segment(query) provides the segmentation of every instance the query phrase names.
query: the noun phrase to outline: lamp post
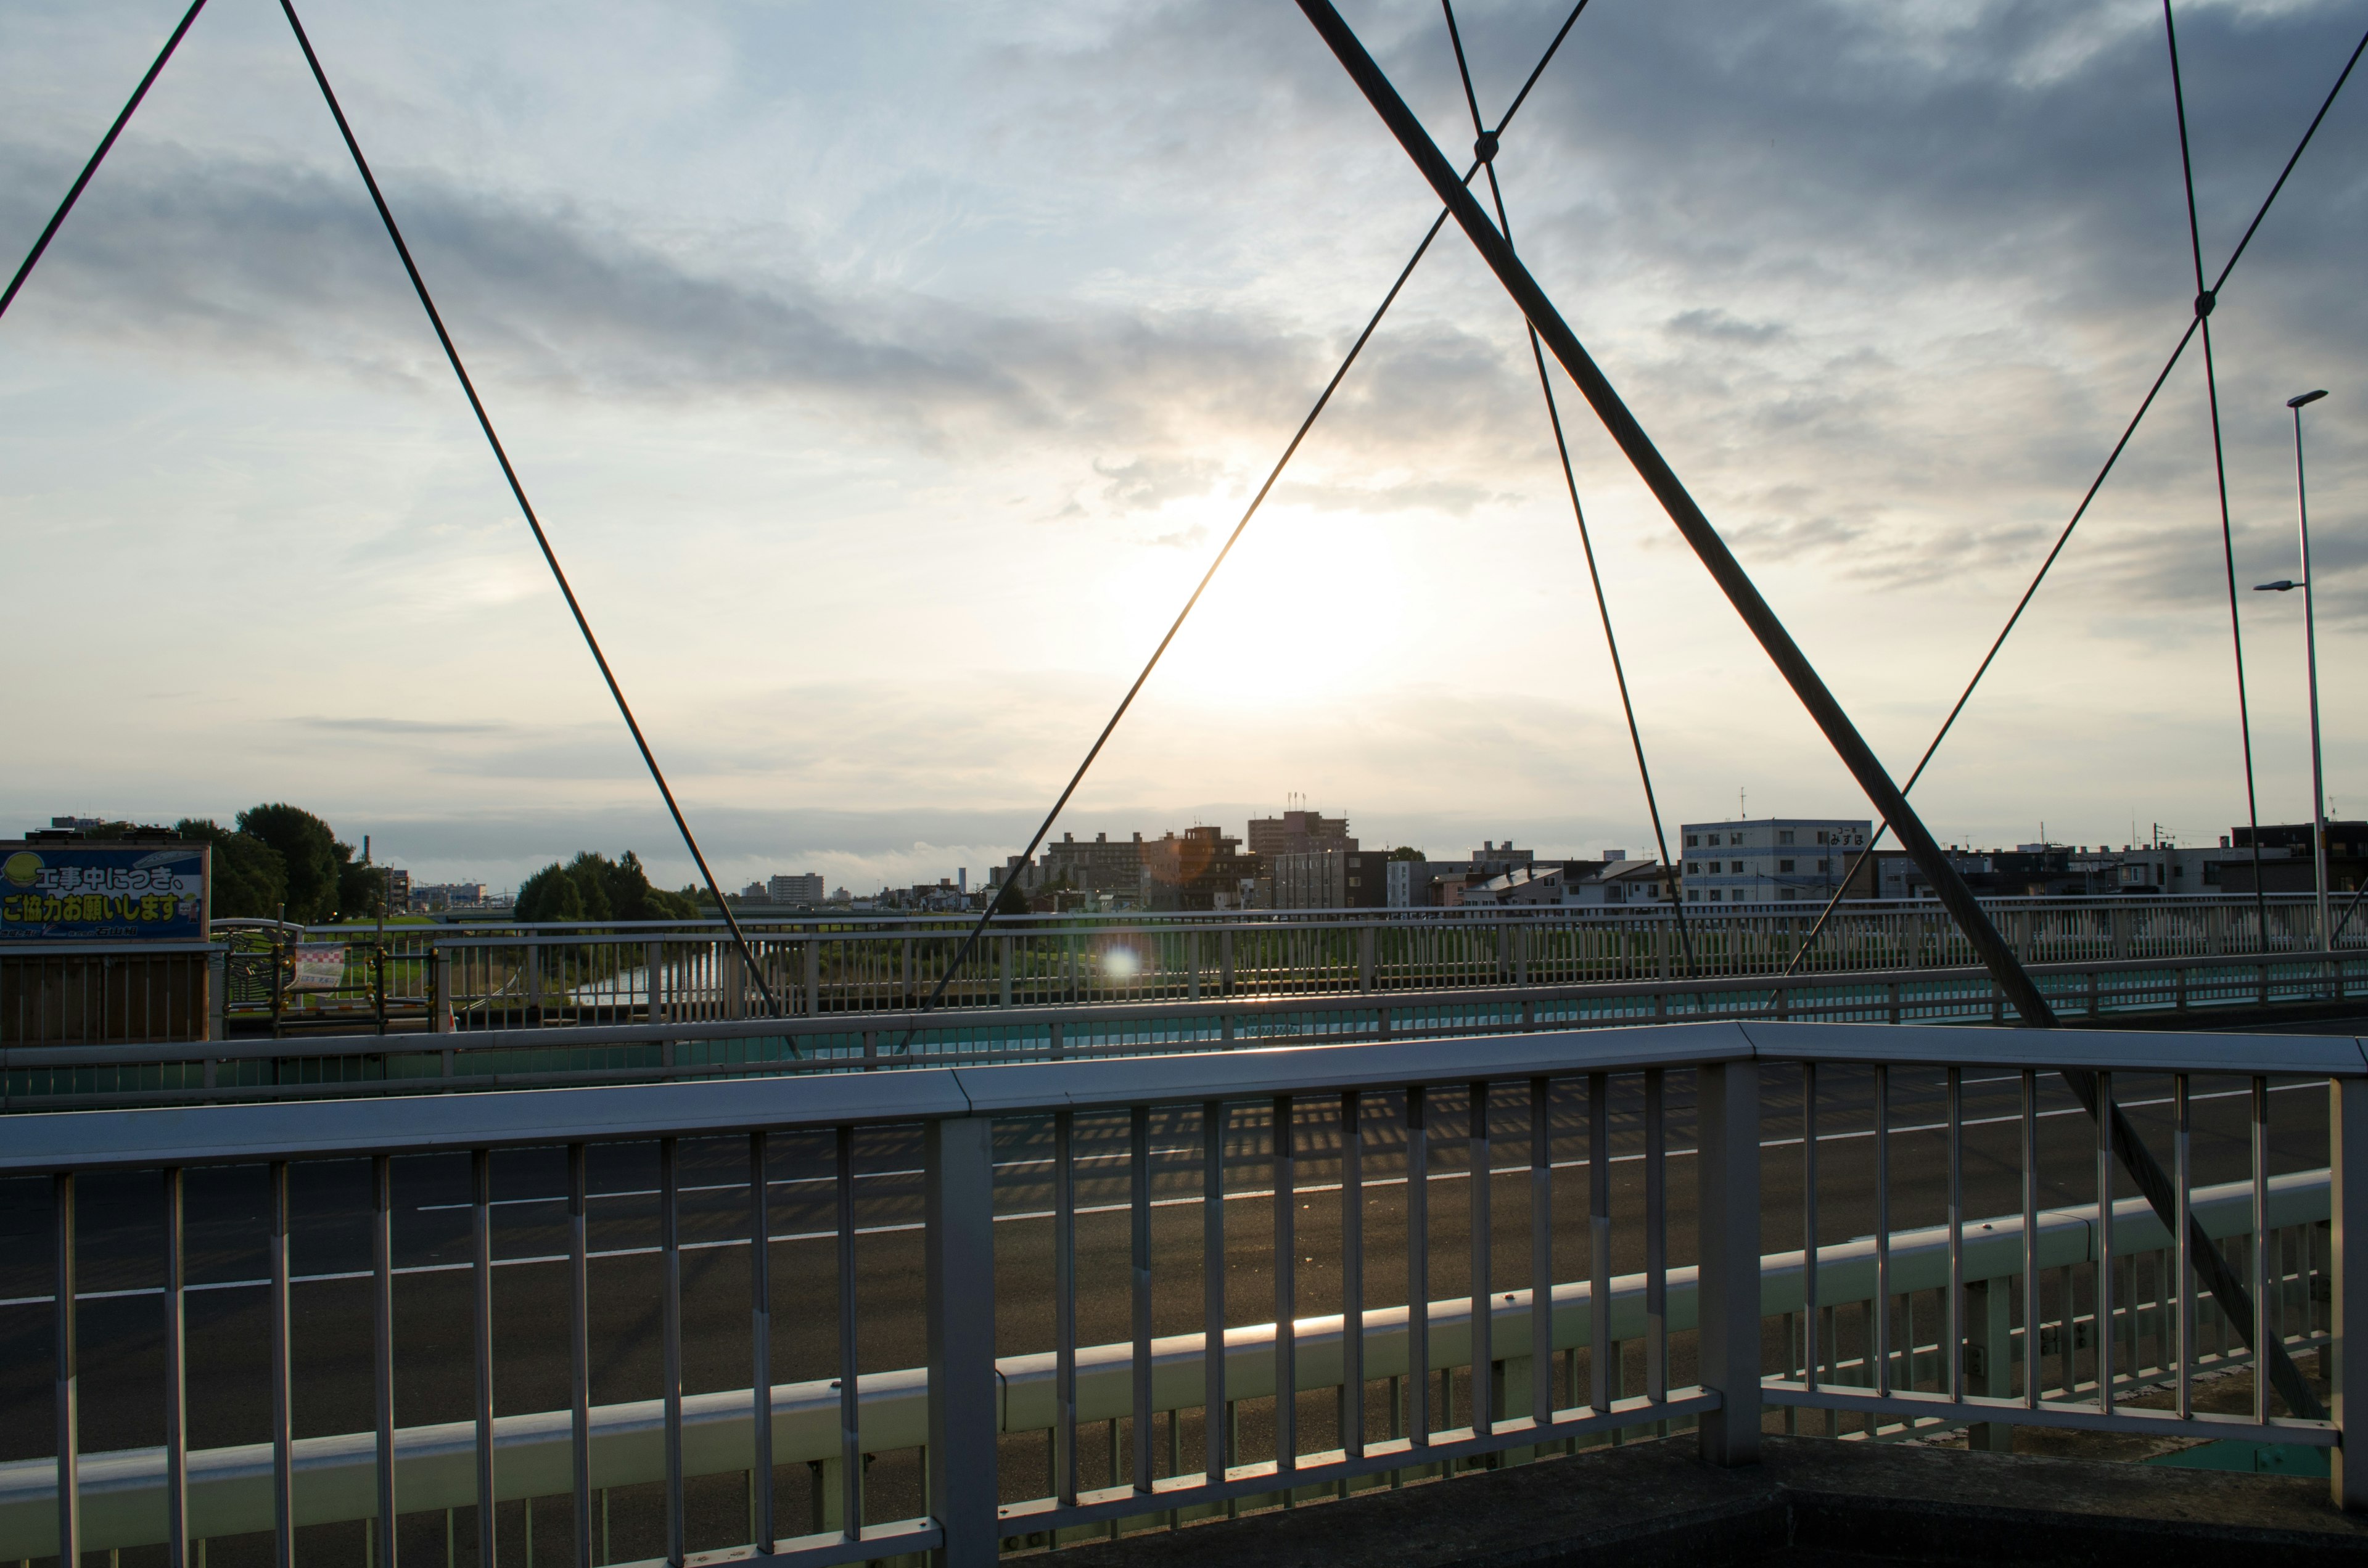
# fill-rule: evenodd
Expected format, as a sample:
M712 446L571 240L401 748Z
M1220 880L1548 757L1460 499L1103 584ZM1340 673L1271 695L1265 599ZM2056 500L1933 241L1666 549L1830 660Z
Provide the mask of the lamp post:
M2329 876L2319 708L2316 665L2315 619L2304 456L2300 416L2302 408L2328 395L2322 388L2286 400L2294 419L2300 564L2304 574L2299 582L2285 580L2256 585L2260 590L2285 592L2300 585L2305 595L2305 643L2314 808L2314 872L2317 932L2321 945L2332 944L2329 911Z

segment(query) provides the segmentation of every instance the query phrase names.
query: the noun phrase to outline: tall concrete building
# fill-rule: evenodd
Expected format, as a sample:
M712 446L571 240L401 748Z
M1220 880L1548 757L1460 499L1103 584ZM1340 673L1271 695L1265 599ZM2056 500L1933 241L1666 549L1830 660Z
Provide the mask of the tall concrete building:
M817 905L825 902L825 880L819 872L790 875L786 874L770 877L767 892L772 903L800 905Z

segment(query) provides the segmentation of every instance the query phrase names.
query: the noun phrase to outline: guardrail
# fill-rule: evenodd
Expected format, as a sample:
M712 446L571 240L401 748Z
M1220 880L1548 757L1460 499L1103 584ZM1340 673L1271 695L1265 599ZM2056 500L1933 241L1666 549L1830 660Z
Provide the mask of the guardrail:
M1985 970L1966 968L1901 975L1895 971L1780 977L1207 1000L619 1023L404 1035L347 1034L180 1044L0 1047L0 1110L555 1086L824 1071L875 1071L1237 1049L1298 1041L1345 1043L1722 1018L1864 1023L2005 1023L2018 1019ZM2123 1017L2240 1011L2368 999L2368 951L2195 960L2177 959L2036 966L2032 972L2065 1020L2106 1022Z
M1686 980L1721 978L1782 973L1815 924L1816 904L1717 911L1689 904L1684 934L1668 909L1562 907L999 917L943 996L951 1006L1037 1006ZM224 991L231 1026L280 1031L449 1013L461 1029L539 1023L725 1019L762 1011L758 991L720 922L588 925L456 925L291 928L279 946L250 931L231 956ZM2137 899L1992 899L1984 906L2028 964L2296 953L2320 948L2312 897L2281 894L2264 901L2186 896ZM800 1017L905 1009L931 994L973 922L959 916L743 916L768 987ZM1929 902L1845 903L1800 966L1809 973L1963 967L1977 961L1944 912ZM345 945L342 971L298 988L288 950L296 944ZM2368 921L2353 921L2340 935L2341 948L2368 950Z
M48 1176L54 1191L55 1301L77 1301L77 1182L102 1172L162 1171L166 1440L159 1452L78 1455L76 1313L57 1312L58 1458L0 1471L0 1554L39 1555L165 1540L177 1564L203 1531L271 1528L284 1564L302 1524L368 1519L369 1553L390 1563L402 1514L468 1506L484 1563L495 1561L496 1499L565 1496L576 1562L598 1561L601 1488L659 1480L670 1563L689 1554L685 1482L822 1454L809 1533L780 1535L772 1484L749 1487L749 1537L794 1563L837 1563L925 1551L954 1568L991 1562L1003 1545L1313 1496L1690 1418L1710 1463L1748 1463L1766 1423L1818 1410L1827 1433L2016 1424L2329 1448L2336 1501L2368 1508L2368 1467L2344 1464L2343 1425L2367 1394L2368 1251L2348 1244L2368 1202L2368 1054L2351 1039L2089 1033L1748 1023L761 1081L379 1101L24 1117L11 1123L0 1176ZM183 1174L196 1165L262 1163L269 1164L272 1437L260 1449L190 1454L185 1434ZM290 1164L370 1159L376 1430L298 1442L291 1427ZM474 1420L398 1430L392 1322L393 1160L447 1151L469 1155ZM572 1409L502 1416L494 1410L491 1155L496 1149L566 1148L568 1311L548 1327L573 1341ZM2131 1107L2130 1078L2169 1080L2176 1210L2218 1241L2239 1235L2252 1308L2232 1315L2194 1284L2188 1229L2114 1196L2110 1142L2097 1138L2093 1206L2039 1207L2042 1078L2059 1068L2094 1073L2102 1104ZM596 1412L589 1398L587 1150L651 1140L659 1145L661 1398ZM749 1389L693 1396L683 1383L680 1141L724 1135L748 1140L751 1313ZM829 1138L838 1280L836 1381L775 1387L770 1263L768 1138ZM918 1284L927 1367L863 1374L855 1289L857 1132L917 1125L921 1144ZM1078 1344L1077 1122L1099 1117L1125 1123L1131 1336L1118 1346ZM1198 1188L1160 1201L1201 1210L1200 1332L1155 1337L1154 1283L1180 1264L1152 1250L1153 1113L1176 1135L1199 1113ZM2249 1415L2199 1411L2194 1380L2232 1363L2231 1322L2326 1354L2333 1418L2278 1415L2260 1379ZM1819 1074L1871 1084L1873 1146L1871 1237L1823 1244L1835 1176L1817 1166ZM2021 1215L1964 1220L1966 1073L2019 1084ZM1053 1348L1032 1358L996 1355L997 1219L1051 1224ZM1337 1148L1338 1314L1303 1317L1300 1160ZM1457 1122L1469 1158L1467 1296L1433 1301L1433 1133ZM2199 1189L2189 1140L2196 1081L2227 1077L2248 1106L2249 1176ZM1370 1309L1368 1153L1401 1152L1406 1307ZM1269 1198L1272 1322L1229 1328L1228 1201ZM2271 1080L2288 1089L2327 1085L2328 1176L2271 1175ZM992 1139L996 1125L1049 1129L1050 1211L996 1215ZM1889 1222L1895 1138L1940 1134L1947 1221L1936 1233ZM1800 1127L1806 1252L1763 1256L1762 1165ZM1555 1108L1584 1126L1585 1259L1555 1255ZM1693 1089L1694 1264L1672 1264L1671 1081ZM1223 1133L1241 1101L1269 1108L1270 1192L1228 1190ZM889 1445L920 1450L920 1510L891 1519L866 1509L865 1459ZM1530 1289L1498 1290L1497 1176L1525 1175ZM1887 1108L1912 1083L1946 1107L1935 1126L1894 1129ZM1110 1425L1110 1486L1087 1485L1080 1432ZM1642 1202L1614 1202L1614 1157L1641 1161ZM1798 1083L1803 1114L1770 1120L1762 1095ZM1051 1432L1043 1464L1015 1464L1014 1436ZM1613 1115L1634 1116L1642 1153L1614 1156ZM2168 1409L2128 1403L2142 1383L2172 1389ZM1615 1279L1615 1243L1644 1264ZM1299 1110L1339 1119L1303 1134Z

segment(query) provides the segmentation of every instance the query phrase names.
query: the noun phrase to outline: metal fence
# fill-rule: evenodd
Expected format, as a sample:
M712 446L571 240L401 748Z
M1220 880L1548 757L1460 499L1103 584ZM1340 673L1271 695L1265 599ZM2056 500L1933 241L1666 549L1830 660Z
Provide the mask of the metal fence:
M619 1089L20 1118L11 1123L0 1176L45 1178L53 1219L57 1457L0 1467L0 1557L166 1542L179 1565L199 1538L267 1531L290 1564L300 1529L347 1529L339 1554L393 1563L398 1521L428 1511L461 1519L492 1564L501 1519L565 1536L571 1562L600 1562L614 1490L654 1482L667 1562L730 1542L690 1540L686 1486L702 1474L747 1477L747 1540L816 1565L925 1552L942 1564L982 1564L1016 1547L1180 1524L1691 1424L1711 1463L1748 1463L1770 1426L1865 1437L1968 1426L1988 1434L2021 1425L2328 1449L2337 1501L2368 1507L2368 1475L2343 1461L2342 1424L2368 1392L2368 1259L2346 1240L2368 1195L2368 1058L2351 1039L2078 1033L1751 1023ZM268 1163L272 1435L259 1446L191 1453L187 1446L183 1183L198 1166ZM165 1444L144 1452L77 1453L77 1313L78 1183L139 1170L161 1173L163 1284ZM290 1166L368 1159L375 1430L296 1438ZM398 1426L391 1229L398 1159L456 1152L468 1157L474 1418L440 1426ZM566 1306L541 1328L574 1346L570 1408L499 1414L494 1397L493 1153L552 1145L565 1150L565 1256L516 1263L566 1271ZM662 1392L642 1404L592 1403L586 1164L599 1150L655 1142ZM708 1138L746 1140L749 1302L746 1389L693 1393L684 1377L681 1148ZM926 1366L866 1373L859 1342L882 1303L858 1310L858 1136L917 1128L919 1216L894 1225L919 1255L899 1279L926 1322ZM2090 1200L2043 1205L2041 1142L2053 1073L2094 1072L2102 1099L2167 1127L2177 1208L2169 1224L2119 1192L2110 1141L2091 1134ZM1081 1139L1088 1123L1116 1130L1124 1186L1126 1336L1079 1343ZM773 1253L792 1243L809 1270L836 1277L836 1378L775 1384ZM2244 1324L2322 1360L2334 1417L2280 1412L2261 1379L2243 1411L2205 1409L2196 1388L2245 1361ZM996 1302L1048 1280L998 1266L998 1221L1049 1242L1051 1346L998 1358ZM800 1138L827 1148L836 1221L810 1236L777 1233L769 1152ZM1052 1198L1042 1211L996 1213L995 1137L1018 1127L1040 1140ZM2323 1171L2272 1172L2271 1095L2326 1102ZM1894 1160L1909 1136L1939 1141L1939 1227L1896 1224ZM2243 1108L2245 1175L2199 1184L2190 1136L2203 1101ZM1965 1205L1967 1145L2001 1137L2021 1179L2021 1211L1974 1219ZM1872 1162L1817 1164L1843 1078L1869 1098ZM2188 1215L2236 1262L2260 1312L2232 1311L2197 1286ZM905 1513L885 1514L866 1466L891 1450L909 1454L921 1483ZM1261 1191L1241 1187L1242 1111L1266 1111ZM1156 1284L1198 1298L1198 1328L1156 1335ZM1244 1325L1235 1280L1254 1262L1271 1286L1271 1318ZM1198 1210L1198 1243L1154 1246L1154 1213ZM1229 1204L1269 1209L1258 1256L1229 1237ZM774 1479L805 1469L807 1515L785 1529ZM1154 1120L1184 1164L1155 1202ZM1872 1234L1831 1244L1829 1214L1873 1213ZM1968 1119L1967 1089L2013 1096L2009 1112ZM1432 1237L1461 1209L1466 1256L1442 1256ZM1560 1204L1583 1203L1582 1244L1558 1244ZM1338 1239L1305 1260L1319 1195ZM1891 1108L1917 1096L1937 1119L1901 1127ZM1798 1208L1766 1199L1797 1168ZM1367 1271L1387 1246L1404 1279Z
M1344 1043L1717 1019L1959 1024L2018 1020L1986 971L1968 969L1578 985L1538 984L1418 992L1365 992L756 1017L561 1024L405 1035L397 1045L381 1032L173 1044L0 1046L0 1111L221 1100L317 1097L655 1081L1167 1054L1311 1042ZM2062 1018L2078 1022L2231 1013L2250 1017L2271 1008L2340 1006L2368 998L2368 951L2207 960L2157 959L2034 966L2033 976Z
M1780 905L1713 913L1689 905L1684 931L1666 909L1499 908L1001 917L947 985L942 1002L952 1006L1026 1006L1426 991L1513 985L1624 983L1782 974L1815 925L1816 907ZM719 922L582 926L471 924L290 929L274 950L283 971L296 944L345 944L348 953L338 982L297 991L250 950L234 956L227 1017L235 1027L268 1023L275 1033L438 1013L461 1030L537 1024L734 1018L763 1011L759 989ZM2251 898L1996 899L1986 906L2026 964L2296 953L2320 949L2313 898L2283 894L2266 900L2267 930ZM743 918L767 988L797 1017L909 1009L932 994L973 922L958 916ZM1965 967L1978 961L1943 911L1930 902L1844 904L1799 965L1811 974ZM2340 948L2368 949L2368 921L2353 921L2338 935Z

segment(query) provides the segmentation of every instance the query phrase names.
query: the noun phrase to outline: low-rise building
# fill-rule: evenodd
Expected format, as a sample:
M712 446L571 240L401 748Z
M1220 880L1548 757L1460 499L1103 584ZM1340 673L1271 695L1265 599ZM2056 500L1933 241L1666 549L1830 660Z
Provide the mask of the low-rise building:
M1655 859L1631 859L1622 857L1610 861L1599 873L1575 882L1566 902L1584 907L1644 907L1653 905L1668 906L1675 901L1678 884L1669 869Z
M1534 851L1486 840L1483 846L1460 861L1394 860L1384 869L1384 906L1403 908L1457 907L1464 901L1465 889L1535 863Z
M1391 859L1382 851L1363 851L1349 839L1348 846L1260 858L1270 887L1271 907L1279 909L1346 909L1387 907Z
M416 912L426 913L447 909L475 908L486 903L486 886L478 881L438 884L412 884L409 890L408 907Z
M1873 824L1865 819L1793 819L1771 817L1681 824L1682 882L1687 903L1753 904L1829 899L1849 872L1851 858L1866 846ZM1873 896L1872 874L1861 874L1865 890L1846 896Z

